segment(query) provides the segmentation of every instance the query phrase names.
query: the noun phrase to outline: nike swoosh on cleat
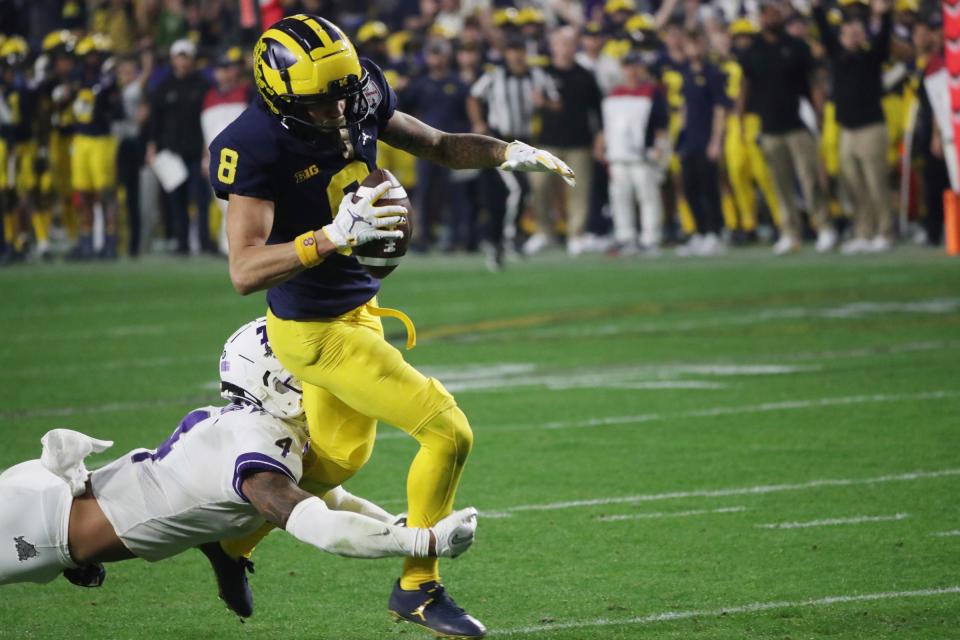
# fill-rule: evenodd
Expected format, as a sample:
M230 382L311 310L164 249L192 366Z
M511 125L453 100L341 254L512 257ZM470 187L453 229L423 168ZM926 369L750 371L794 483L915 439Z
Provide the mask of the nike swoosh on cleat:
M459 544L473 540L474 536L470 536L462 538L460 538L455 534L451 539L451 544Z
M378 537L385 536L390 534L390 530L388 529L384 529L384 530L378 533L368 534L368 537Z

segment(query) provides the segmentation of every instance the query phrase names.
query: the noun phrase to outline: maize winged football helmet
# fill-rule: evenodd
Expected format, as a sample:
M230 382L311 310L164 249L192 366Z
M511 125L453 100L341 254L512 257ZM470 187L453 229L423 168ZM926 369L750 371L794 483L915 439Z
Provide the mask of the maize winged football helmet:
M302 402L302 390L299 382L279 361L274 354L267 337L266 317L261 317L241 327L226 341L220 360L221 395L228 400L239 400L255 404L274 417L286 419L297 419L303 414Z
M110 54L112 50L112 42L109 36L99 33L95 33L86 36L77 42L74 51L75 55L82 57L92 53L103 54Z
M279 20L262 34L254 49L254 71L256 86L265 103L287 129L308 136L358 123L369 115L375 106L365 93L370 82L367 71L362 67L356 50L346 34L332 22L317 16L299 14ZM309 114L310 105L327 103L332 100L346 100L345 116L338 122L316 123Z
M386 24L380 21L369 21L360 26L356 35L357 43L364 44L373 40L386 39L389 35L389 30Z
M5 39L0 50L0 61L4 65L11 67L17 67L25 63L30 53L29 45L25 39L19 36L12 36Z
M751 36L756 35L759 31L757 27L750 19L741 17L731 22L728 28L729 34L734 37L741 36Z
M48 54L67 53L71 53L77 44L77 40L73 33L66 29L49 32L43 39L41 46L43 52Z

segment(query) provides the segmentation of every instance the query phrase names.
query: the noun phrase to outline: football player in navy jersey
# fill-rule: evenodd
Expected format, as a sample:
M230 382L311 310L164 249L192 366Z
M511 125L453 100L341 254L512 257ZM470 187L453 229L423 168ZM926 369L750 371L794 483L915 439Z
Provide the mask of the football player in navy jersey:
M421 444L407 478L409 526L428 526L450 513L473 438L468 420L441 383L418 372L383 338L381 316L399 317L412 329L405 315L376 305L380 282L369 275L351 255L351 248L372 240L400 237L401 231L391 230L407 212L401 207L375 205L390 185L359 187L376 163L377 140L451 168L500 168L506 170L555 172L574 185L574 173L558 158L525 144L471 134L448 134L396 110L397 97L374 62L361 58L341 28L318 16L296 15L279 21L262 34L254 50L254 75L260 98L210 144L210 177L216 194L228 201L229 266L232 283L241 295L267 289L267 330L278 359L303 383L304 405L317 462L304 472L303 484L316 494L342 484L370 458L378 421L384 421L405 431ZM476 638L485 635L485 627L453 602L442 586L436 558L409 558L388 602L393 615L447 637ZM225 598L234 610L250 610L252 604L236 586L243 574L241 555L248 554L267 529L246 538L223 542L224 560L213 563Z

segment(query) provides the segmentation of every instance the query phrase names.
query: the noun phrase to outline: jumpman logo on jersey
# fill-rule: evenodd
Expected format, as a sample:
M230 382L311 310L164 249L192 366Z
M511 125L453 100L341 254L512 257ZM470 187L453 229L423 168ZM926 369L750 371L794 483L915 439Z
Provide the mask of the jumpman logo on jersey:
M366 145L368 141L373 137L368 134L369 133L363 132L362 131L360 138L360 144L362 145Z

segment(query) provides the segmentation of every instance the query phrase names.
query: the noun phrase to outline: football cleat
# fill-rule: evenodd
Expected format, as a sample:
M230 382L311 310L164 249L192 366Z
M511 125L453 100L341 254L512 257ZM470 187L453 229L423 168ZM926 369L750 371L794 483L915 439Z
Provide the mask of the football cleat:
M220 599L224 601L229 610L238 615L241 619L251 617L253 613L253 594L248 581L247 572L254 574L254 564L246 558L233 559L226 553L218 542L210 542L198 547L208 559L214 571L217 581Z
M433 581L422 584L417 591L407 591L402 589L398 580L395 585L389 601L388 609L396 622L410 622L424 627L440 638L463 639L483 638L486 634L485 626L458 606L439 582Z
M105 580L106 574L104 566L99 563L95 563L75 568L63 570L63 575L69 582L77 586L87 588L97 588L102 586Z

